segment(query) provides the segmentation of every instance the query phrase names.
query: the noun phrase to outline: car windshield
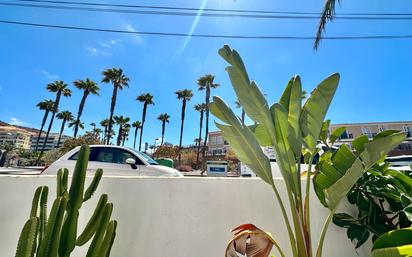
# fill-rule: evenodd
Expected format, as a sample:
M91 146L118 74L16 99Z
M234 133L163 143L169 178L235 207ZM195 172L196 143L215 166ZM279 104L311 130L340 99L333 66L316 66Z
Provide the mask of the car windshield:
M129 149L137 154L145 160L151 165L160 165L157 162L148 155L142 152L136 150L132 148L129 148Z

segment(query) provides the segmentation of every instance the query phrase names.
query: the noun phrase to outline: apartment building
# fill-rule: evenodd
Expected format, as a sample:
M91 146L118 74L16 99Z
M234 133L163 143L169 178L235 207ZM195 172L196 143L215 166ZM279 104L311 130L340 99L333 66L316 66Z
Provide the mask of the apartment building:
M214 132L209 132L208 136L208 140L207 144L208 148L206 154L208 156L217 156L226 155L227 151L231 148L227 141L224 140L223 136L221 131L212 131Z
M12 145L16 148L21 149L26 149L26 150L30 149L30 145L32 133L22 129L12 126L0 126L0 145Z
M386 130L396 130L404 132L407 136L407 139L394 150L391 154L401 155L402 154L412 154L412 121L396 121L392 122L382 122L360 123L338 124L334 124L330 126L330 131L333 131L340 127L346 127L346 130L341 136L337 143L339 144L345 143L352 147L352 141L356 138L362 135L366 135L370 138L372 138L379 133Z
M45 149L45 151L48 151L58 147L57 144L58 143L59 133L50 133L46 142ZM42 150L41 149L45 141L45 137L46 135L47 134L43 133L42 134L40 137L38 146L38 150ZM37 139L38 135L36 135L31 138L31 145L30 149L35 151ZM65 141L69 138L71 137L63 135L62 136L59 146L62 146Z

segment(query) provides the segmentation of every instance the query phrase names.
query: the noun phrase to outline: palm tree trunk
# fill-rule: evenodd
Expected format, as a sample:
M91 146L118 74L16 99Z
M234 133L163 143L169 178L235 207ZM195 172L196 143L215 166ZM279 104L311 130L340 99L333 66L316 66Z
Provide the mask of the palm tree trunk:
M85 103L86 99L88 95L87 91L84 91L79 107L77 116L74 131L74 138L76 138L78 131L80 120Z
M181 164L181 151L182 143L183 133L184 125L185 113L186 103L186 99L183 99L182 104L181 122L180 136L179 147L179 153L178 157L179 165Z
M141 151L142 139L143 131L145 120L147 107L147 103L145 101L143 109L142 121L142 125L140 131L139 147L139 151Z
M59 136L57 145L57 149L59 147L61 139L64 129L65 123L66 123L66 119L63 119L61 127Z
M122 141L122 146L124 146L126 140L126 136L127 135L123 136Z
M55 101L52 113L52 115L48 128L43 144L41 151L36 162L37 166L39 164L44 152L49 135L50 132L52 127L56 112L57 112L60 99L61 93L61 91L58 91L56 97L56 101Z
M108 125L104 126L103 138L102 142L103 140L103 143L106 143L107 133L107 126Z
M122 137L122 132L123 134L122 129L122 125L120 125L117 138L117 142L116 145L119 146L121 145Z
M106 143L107 145L109 144L111 139L112 125L112 121L114 113L115 106L116 104L117 92L118 88L117 84L113 84L114 88L113 90L111 102L110 115L108 123L107 141Z
M38 146L41 135L42 132L45 124L47 120L49 112L49 110L46 110L44 115L43 118L37 139L36 141L35 150L36 151L38 150Z
M135 128L134 139L133 148L135 149L136 140L137 138L137 134L138 128L137 127Z
M203 124L203 117L204 113L202 110L200 113L200 125L198 141L198 145L197 154L196 163L199 167L200 146L201 147L202 130Z
M161 144L162 147L164 140L165 127L165 123L167 122L163 121L162 124L162 129Z
M202 152L203 163L205 161L205 157L206 151L207 143L209 128L209 113L210 95L210 86L206 87L206 97L205 101L206 105L206 117L205 134L203 147ZM201 173L203 176L204 171L203 169L205 165L202 165L202 173Z

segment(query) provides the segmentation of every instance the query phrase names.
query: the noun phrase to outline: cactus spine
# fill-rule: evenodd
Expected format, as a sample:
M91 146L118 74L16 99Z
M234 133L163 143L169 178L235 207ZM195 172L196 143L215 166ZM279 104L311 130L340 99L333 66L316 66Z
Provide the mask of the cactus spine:
M47 218L47 209L48 187L42 186L36 189L33 199L29 218L22 229L19 239L15 257L69 257L76 246L81 246L85 244L93 238L86 256L100 256L109 257L116 233L117 221L110 220L113 207L113 204L108 202L108 195L102 194L94 211L82 233L77 238L79 211L83 203L90 199L96 190L103 174L103 170L99 169L96 172L92 181L85 191L84 191L87 166L90 152L88 146L82 146L79 153L74 172L73 173L70 188L68 188L68 169L63 169L59 170L57 175L56 198L53 203L49 216Z

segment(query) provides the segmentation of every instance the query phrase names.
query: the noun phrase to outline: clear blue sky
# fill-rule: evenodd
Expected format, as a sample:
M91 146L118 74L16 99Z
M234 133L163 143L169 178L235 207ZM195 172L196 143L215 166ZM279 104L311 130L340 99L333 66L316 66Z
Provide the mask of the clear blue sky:
M115 114L129 116L133 121L141 119L142 105L135 101L136 96L145 92L153 93L156 106L149 106L144 137L150 144L161 132L160 122L155 118L161 113L168 112L172 119L166 130L166 140L178 144L181 104L176 98L174 92L179 89L188 88L193 90L195 95L188 105L184 138L184 144L192 143L198 132L198 114L193 109L193 105L204 100L204 92L197 92L196 78L208 73L216 74L216 82L223 85L212 94L219 95L233 105L235 98L225 70L225 62L218 56L217 50L226 43L242 54L250 75L268 96L270 103L277 100L289 78L300 73L305 90L309 91L326 76L336 71L341 73L341 83L328 115L333 123L411 120L411 84L409 76L412 66L412 40L352 41L323 41L317 53L312 50L312 41L275 41L224 39L209 39L143 36L37 28L0 24L0 120L39 128L43 113L34 107L42 99L55 98L45 90L46 84L56 79L63 80L70 84L74 95L69 99L63 99L60 109L76 113L82 93L71 85L72 81L88 77L100 83L102 69L120 66L131 80L129 88L119 92ZM73 11L0 6L0 19L53 24L144 31L174 32L189 33L196 17L157 16ZM314 36L317 20L279 20L201 17L194 29L195 33L226 34ZM337 20L327 26L327 35L361 35L412 34L411 21L353 21ZM322 9L323 0L275 0L271 1L255 0L208 0L205 6L211 8L257 9L318 12ZM343 0L337 12L412 12L412 2L402 1ZM82 119L89 130L91 122L98 122L108 117L112 85L101 84L100 97L89 96ZM123 3L200 7L202 0L158 1L132 1L122 0ZM59 120L52 129L57 132L60 126ZM71 129L66 129L65 134L72 134Z

